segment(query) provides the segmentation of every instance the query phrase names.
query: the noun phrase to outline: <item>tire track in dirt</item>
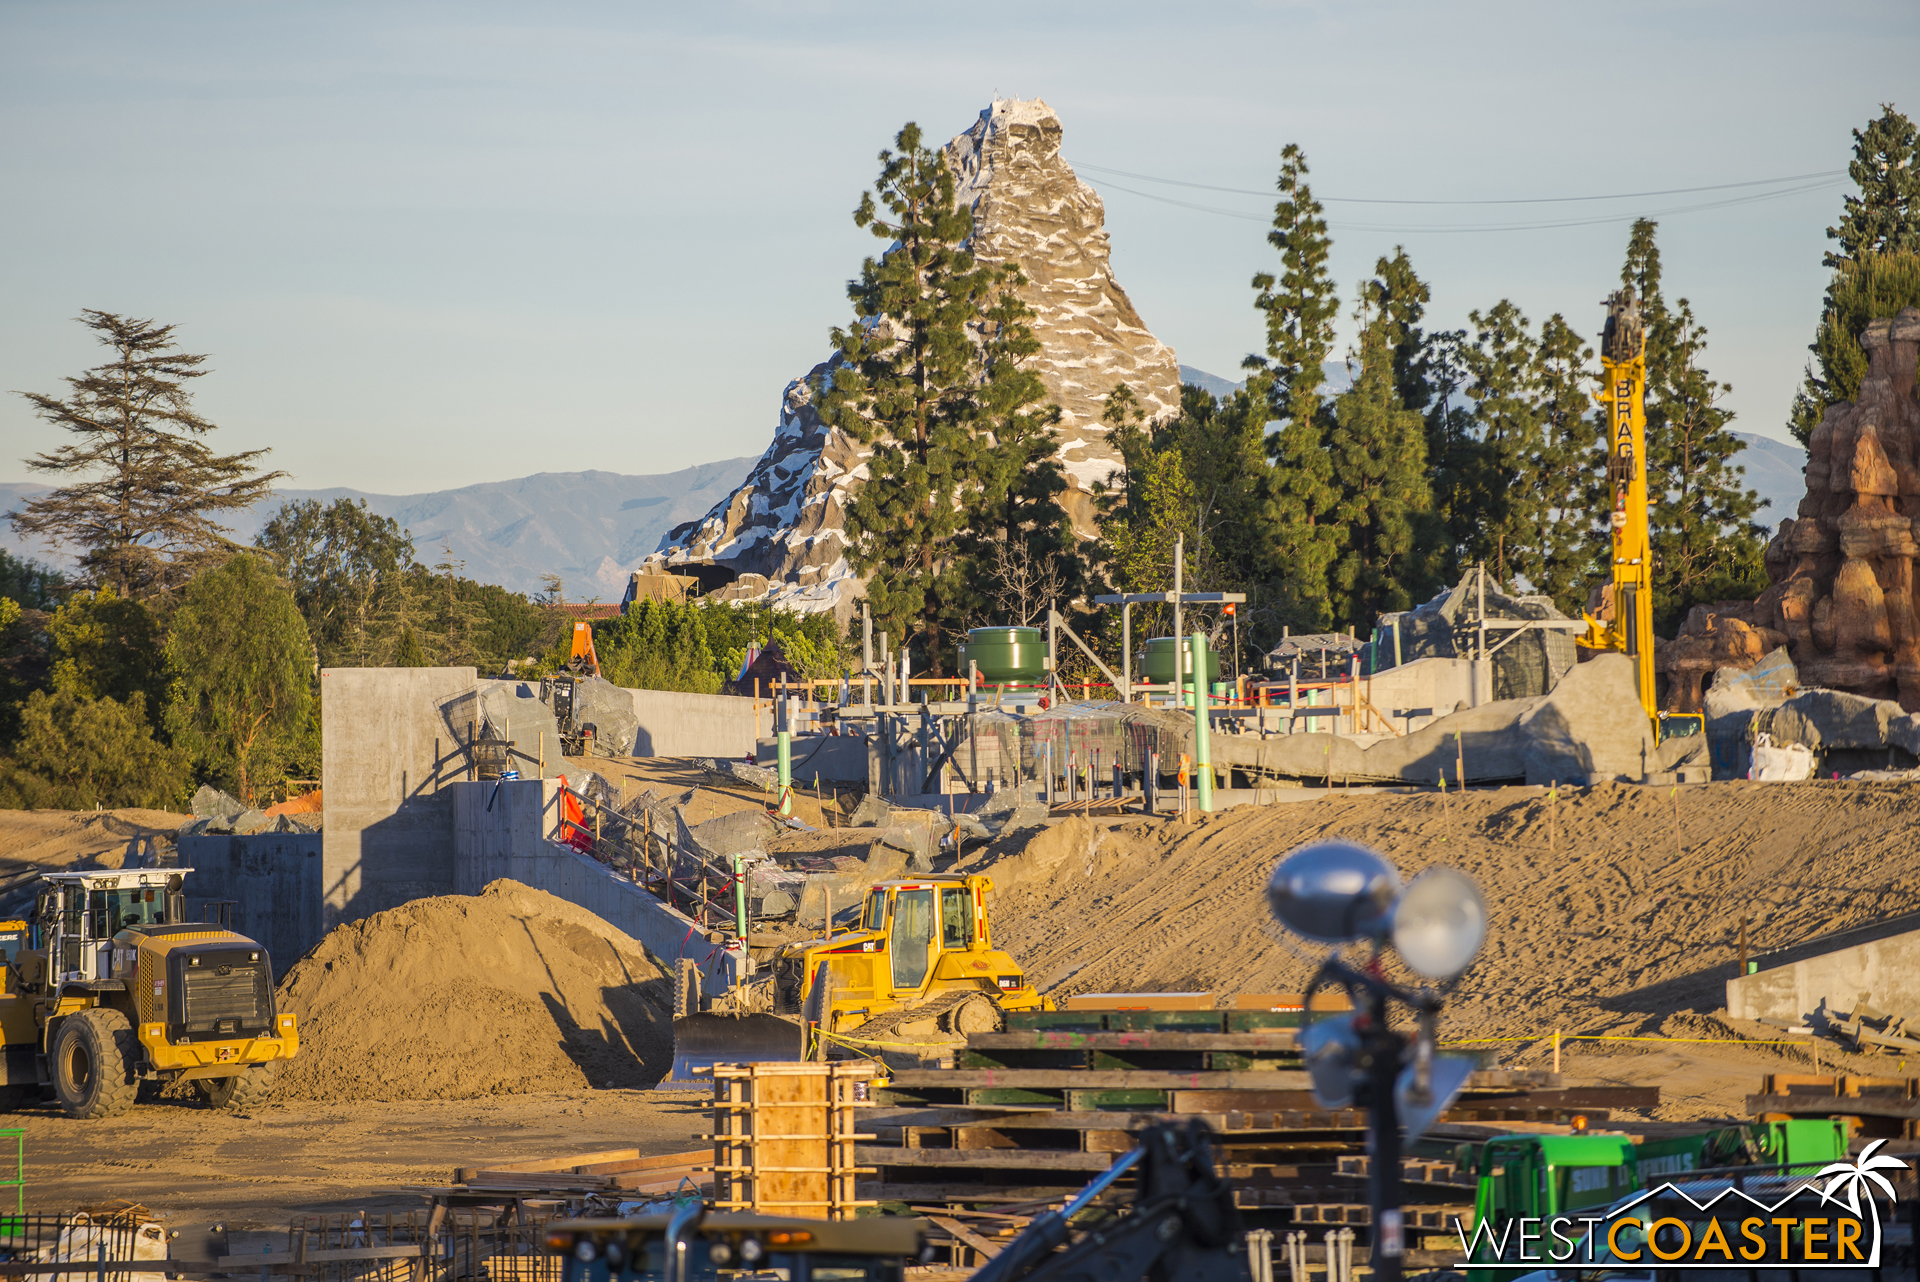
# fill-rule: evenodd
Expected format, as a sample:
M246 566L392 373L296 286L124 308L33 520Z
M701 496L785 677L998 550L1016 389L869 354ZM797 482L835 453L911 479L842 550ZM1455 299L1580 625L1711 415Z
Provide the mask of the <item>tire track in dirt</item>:
M1759 784L1742 781L1681 790L1678 853L1671 793L1625 785L1563 788L1551 804L1540 789L1513 788L1451 795L1383 794L1242 807L1188 826L1157 818L1075 819L1054 825L1013 848L1004 844L965 862L993 873L995 938L1056 993L1206 989L1221 993L1297 991L1309 980L1317 951L1300 941L1282 942L1268 916L1262 889L1273 866L1290 849L1312 839L1341 835L1380 849L1409 877L1435 862L1457 865L1478 880L1491 910L1488 946L1461 984L1448 1020L1455 1033L1511 1035L1555 1024L1599 1030L1719 1007L1720 982L1733 974L1740 918L1748 917L1751 952L1783 947L1910 910L1920 898L1920 869L1906 836L1920 819L1920 792L1897 784L1826 782ZM1555 850L1547 846L1550 804Z

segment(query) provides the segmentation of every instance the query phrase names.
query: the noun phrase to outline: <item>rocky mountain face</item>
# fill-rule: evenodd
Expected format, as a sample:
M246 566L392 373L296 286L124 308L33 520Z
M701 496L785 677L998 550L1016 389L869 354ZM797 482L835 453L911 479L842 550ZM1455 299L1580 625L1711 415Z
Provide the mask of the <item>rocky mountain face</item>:
M1855 400L1831 406L1811 436L1798 518L1786 521L1765 551L1770 587L1753 603L1724 603L1694 611L1716 613L1716 632L1757 634L1745 648L1754 656L1784 639L1802 684L1897 701L1909 712L1920 711L1920 603L1915 600L1914 565L1920 554L1920 403L1916 393L1916 365L1920 363L1920 309L1906 308L1897 317L1872 321L1861 338L1871 364Z
M1128 383L1151 417L1178 411L1181 377L1174 352L1154 338L1112 273L1102 201L1061 156L1062 123L1044 101L1000 100L944 149L958 180L959 198L971 204L975 222L974 252L983 262L1016 262L1029 282L1021 294L1035 313L1033 329L1042 346L1035 364L1052 401L1062 408L1057 453L1070 483L1067 503L1079 528L1091 533L1093 485L1109 478L1120 464L1100 417L1104 401L1117 383ZM860 595L860 579L848 562L844 518L849 498L865 480L866 446L819 421L810 385L830 368L826 361L786 386L774 439L743 483L699 520L677 528L663 539L658 560L672 566L708 561L734 569L740 576L727 595L765 599L791 608L845 612Z

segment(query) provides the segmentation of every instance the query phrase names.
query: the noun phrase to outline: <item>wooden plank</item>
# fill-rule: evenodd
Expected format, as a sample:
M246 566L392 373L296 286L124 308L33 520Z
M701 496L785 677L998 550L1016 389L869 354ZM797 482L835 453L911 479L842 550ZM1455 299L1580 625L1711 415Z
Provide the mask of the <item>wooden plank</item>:
M453 1177L453 1183L467 1183L474 1174L482 1171L511 1171L524 1173L570 1171L579 1166L640 1158L638 1147L598 1151L544 1158L519 1158L496 1160L480 1165L456 1168Z
M583 1165L574 1169L574 1174L589 1175L608 1175L675 1167L709 1164L713 1158L711 1148L677 1153L655 1155L650 1157L619 1160Z
M953 1219L942 1215L928 1215L926 1218L974 1250L990 1259L998 1254L1002 1247L981 1237Z
M1304 1071L1174 1072L1139 1070L980 1070L905 1070L894 1074L890 1085L900 1088L1008 1088L1038 1090L1090 1089L1105 1088L1132 1089L1299 1090L1310 1088L1310 1075Z
M1065 1006L1068 1011L1148 1010L1213 1010L1214 996L1209 992L1156 992L1152 993L1095 993L1075 995L1067 998Z
M1018 1169L1061 1171L1105 1171L1115 1154L1052 1150L1012 1149L972 1150L877 1147L861 1145L855 1147L855 1159L859 1164L899 1168Z
M1649 1109L1660 1107L1660 1087L1618 1087L1597 1086L1569 1088L1562 1090L1533 1090L1510 1097L1461 1096L1459 1107L1492 1106L1512 1104L1538 1108L1616 1108Z
M1036 1128L1041 1129L1128 1131L1140 1125L1159 1122L1183 1122L1189 1119L1162 1112L1077 1112L1041 1110L1002 1115L987 1107L962 1109L882 1110L862 1114L862 1124L877 1126L982 1127L998 1129Z
M1297 1030L1275 1029L1236 1033L1153 1030L1129 1031L1090 1031L1039 1029L1027 1031L969 1034L968 1049L1067 1050L1143 1050L1202 1051L1211 1050L1251 1052L1259 1051L1292 1052L1298 1048Z
M1790 1095L1751 1095L1746 1097L1746 1110L1751 1115L1774 1113L1808 1117L1821 1117L1845 1115L1920 1119L1920 1100L1912 1099L1878 1098L1871 1095L1849 1096L1819 1096L1794 1094Z

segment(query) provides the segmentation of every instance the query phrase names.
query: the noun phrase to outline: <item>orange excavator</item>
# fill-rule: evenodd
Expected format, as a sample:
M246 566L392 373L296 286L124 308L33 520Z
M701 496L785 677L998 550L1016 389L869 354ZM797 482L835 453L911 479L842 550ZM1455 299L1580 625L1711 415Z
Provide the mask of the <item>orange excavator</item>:
M582 723L577 720L579 682L584 678L600 676L600 667L594 647L591 624L577 620L573 625L571 651L563 669L545 680L547 688L544 696L552 708L558 724L562 754L566 756L586 755L597 732L593 723Z

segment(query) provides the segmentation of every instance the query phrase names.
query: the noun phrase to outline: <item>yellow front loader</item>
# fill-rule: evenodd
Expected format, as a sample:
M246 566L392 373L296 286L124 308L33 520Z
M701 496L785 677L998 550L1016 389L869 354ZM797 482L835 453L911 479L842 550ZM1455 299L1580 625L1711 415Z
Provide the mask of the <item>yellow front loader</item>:
M116 1115L132 1107L141 1083L193 1082L204 1099L218 1107L241 1108L265 1100L280 1064L299 1049L294 1015L277 1013L271 959L261 944L217 925L184 921L184 868L47 874L31 922L0 922L0 950L5 952L4 990L0 992L0 1029L5 1039L4 1105L11 1107L39 1099L48 1087L71 1117L91 1119Z
M724 995L703 996L697 966L683 960L676 975L673 1082L692 1082L691 1070L719 1063L835 1058L898 1051L910 1056L966 1034L1000 1028L1006 1011L1051 1009L1009 954L993 947L986 905L991 878L977 875L933 875L875 884L864 901L860 922L852 931L788 945L772 958L766 973Z

